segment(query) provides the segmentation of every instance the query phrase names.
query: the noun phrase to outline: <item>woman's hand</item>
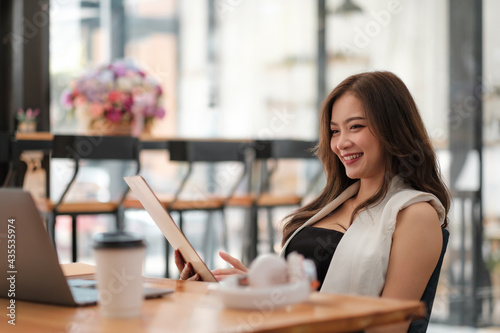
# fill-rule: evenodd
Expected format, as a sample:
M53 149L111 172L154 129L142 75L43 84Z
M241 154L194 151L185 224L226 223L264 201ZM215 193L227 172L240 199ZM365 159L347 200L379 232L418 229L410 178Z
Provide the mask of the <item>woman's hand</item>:
M191 263L189 262L186 263L183 258L179 250L177 248L174 252L175 262L180 274L180 279L182 280L197 281L201 281L201 278L199 274L194 272L194 270Z
M231 275L239 275L248 273L248 268L243 265L239 260L222 251L219 251L219 256L225 261L230 264L234 268L221 269L217 269L212 271L213 274L218 281L219 281Z
M239 260L222 251L219 251L219 256L233 267L225 269L217 269L212 271L212 273L218 281L219 281L231 275L239 275L246 274L248 270ZM201 281L201 276L193 270L192 264L188 262L186 263L178 249L174 251L175 262L178 269L180 273L180 280Z

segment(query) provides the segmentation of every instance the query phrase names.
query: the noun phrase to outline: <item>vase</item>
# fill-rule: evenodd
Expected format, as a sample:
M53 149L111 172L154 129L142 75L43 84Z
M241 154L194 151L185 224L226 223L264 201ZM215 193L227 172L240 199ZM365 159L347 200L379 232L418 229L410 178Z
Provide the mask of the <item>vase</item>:
M132 134L132 128L130 122L124 122L116 123L105 120L93 120L89 126L89 130L90 134L95 135L108 135L129 136Z
M24 121L18 123L18 132L27 133L29 133L36 132L36 122L34 121Z
M144 136L152 136L152 131L154 123L154 122L150 120L145 120L147 121L144 121L142 128L140 131L139 135Z

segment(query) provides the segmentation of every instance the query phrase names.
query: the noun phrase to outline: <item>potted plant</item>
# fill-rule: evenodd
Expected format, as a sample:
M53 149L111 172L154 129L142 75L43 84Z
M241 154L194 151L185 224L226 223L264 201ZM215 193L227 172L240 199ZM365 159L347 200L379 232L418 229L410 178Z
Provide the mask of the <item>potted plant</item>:
M36 131L37 121L37 117L40 113L40 109L34 109L28 108L26 111L21 108L19 108L17 112L16 117L18 122L17 129L20 132L34 132Z

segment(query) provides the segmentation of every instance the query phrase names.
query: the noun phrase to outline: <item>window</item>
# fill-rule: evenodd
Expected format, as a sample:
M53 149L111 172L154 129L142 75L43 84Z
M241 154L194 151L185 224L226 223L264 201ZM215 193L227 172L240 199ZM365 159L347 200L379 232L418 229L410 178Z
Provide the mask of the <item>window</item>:
M63 1L53 0L51 4L51 32L50 59L51 87L51 118L53 132L65 132L84 129L78 128L78 120L62 107L60 102L63 90L67 88L71 81L87 70L120 58L131 60L159 81L164 91L164 107L169 115L154 125L153 133L166 135L175 133L177 102L177 32L176 1L147 0L143 1L132 0L124 1L109 0L105 1Z

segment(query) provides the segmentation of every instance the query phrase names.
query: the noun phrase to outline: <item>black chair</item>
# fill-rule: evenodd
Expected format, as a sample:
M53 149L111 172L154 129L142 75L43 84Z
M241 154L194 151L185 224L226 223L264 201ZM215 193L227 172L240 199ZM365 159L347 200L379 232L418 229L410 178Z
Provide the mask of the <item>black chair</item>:
M3 187L9 187L16 183L12 181L17 174L18 167L19 161L19 155L15 138L14 134L8 133L0 133L0 165L3 165L4 170L5 174L5 179L2 180L1 185Z
M253 203L253 215L249 231L251 240L245 261L249 262L257 256L258 230L258 213L260 209L265 209L267 216L267 227L269 235L269 250L275 253L274 243L273 209L279 207L297 207L302 205L305 198L312 193L314 188L324 173L320 163L315 163L317 159L313 152L313 150L317 143L316 141L285 139L278 139L276 140L259 140L255 141L256 162L260 165L260 179L258 187L256 197ZM305 172L295 175L296 179L303 179L308 185L301 191L295 191L287 193L281 191L275 191L275 187L281 185L272 181L279 171L278 166L282 165L280 170L284 170L286 160L300 162L310 161L314 163L314 167L308 164Z
M100 161L109 160L130 161L135 162L136 168L132 175L138 174L140 170L140 162L139 158L140 152L139 140L133 137L119 136L85 136L55 135L53 141L53 146L51 154L51 160L58 159L71 159L74 163L73 173L71 179L65 188L61 196L57 202L52 202L48 197L44 205L39 204L39 207L45 207L44 211L48 212L49 216L47 219L47 229L55 245L55 229L57 216L62 215L67 215L71 216L72 222L72 258L73 262L77 262L77 217L80 215L90 215L105 214L114 215L116 219L116 227L119 231L123 229L123 212L122 205L125 198L129 191L129 188L124 181L118 199L105 202L101 202L96 200L76 202L66 200L67 196L79 173L82 162L86 160Z
M443 261L444 256L446 252L447 247L449 238L449 231L443 227L442 230L443 242L441 254L437 264L426 287L422 296L421 301L425 303L426 307L426 317L412 322L410 325L408 332L411 333L422 333L426 332L428 326L433 305L435 297L441 269Z

